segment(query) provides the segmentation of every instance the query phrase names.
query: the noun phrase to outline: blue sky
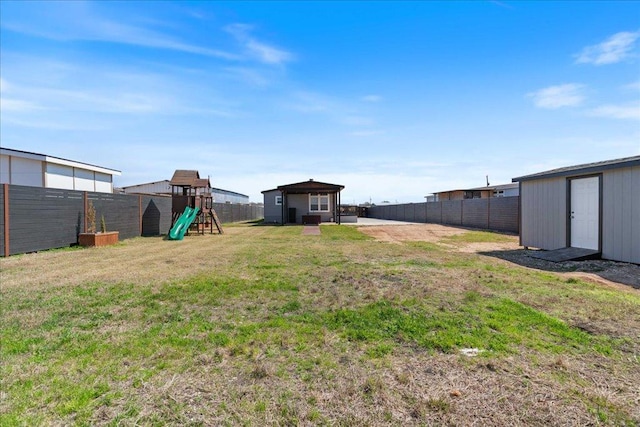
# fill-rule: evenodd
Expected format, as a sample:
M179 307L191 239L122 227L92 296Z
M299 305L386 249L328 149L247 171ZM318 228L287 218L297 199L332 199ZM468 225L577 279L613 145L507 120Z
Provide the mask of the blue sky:
M501 1L447 2L34 2L1 1L0 6L0 138L3 147L38 152L121 170L117 187L171 178L174 169L197 169L217 187L248 194L252 201L262 201L261 190L309 179L346 185L342 202L421 202L428 193L455 188L483 186L487 174L492 184L508 183L513 177L562 166L640 154L640 2L523 2Z

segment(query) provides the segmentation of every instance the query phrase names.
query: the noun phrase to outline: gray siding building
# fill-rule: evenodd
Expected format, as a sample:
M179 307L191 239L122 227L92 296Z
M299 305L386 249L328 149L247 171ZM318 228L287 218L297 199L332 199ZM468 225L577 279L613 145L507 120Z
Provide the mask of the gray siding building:
M275 189L262 191L264 198L264 222L269 223L276 223L280 224L293 223L303 224L307 223L340 222L339 208L340 204L340 192L345 186L319 182L312 180L280 186Z
M126 194L147 194L170 195L172 194L172 188L169 180L164 180L153 182L122 187L121 191ZM212 193L213 201L216 203L249 204L249 196L232 191L213 187L210 187L208 192Z
M640 263L640 156L630 157L562 168L515 178L513 182L519 182L521 208L520 245L549 250L572 247L597 250L604 259L636 263Z

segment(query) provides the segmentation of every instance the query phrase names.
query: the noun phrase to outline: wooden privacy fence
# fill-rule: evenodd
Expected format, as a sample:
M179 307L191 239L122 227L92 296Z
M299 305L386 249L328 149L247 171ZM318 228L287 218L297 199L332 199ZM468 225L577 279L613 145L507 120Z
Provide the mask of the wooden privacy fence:
M518 233L520 220L519 203L519 196L511 197L455 200L450 200L435 202L373 206L368 209L368 217L373 218L424 223L433 223L478 228L490 230Z
M89 200L96 210L96 225L100 227L100 220L103 215L108 231L119 231L120 239L142 236L156 236L168 233L171 225L171 196L136 195L101 193L31 187L3 184L0 193L0 230L2 234L0 241L0 255L6 256L68 246L77 244L79 233L86 232L88 226L86 216ZM263 206L249 205L238 205L214 203L213 206L222 222L231 222L263 218Z

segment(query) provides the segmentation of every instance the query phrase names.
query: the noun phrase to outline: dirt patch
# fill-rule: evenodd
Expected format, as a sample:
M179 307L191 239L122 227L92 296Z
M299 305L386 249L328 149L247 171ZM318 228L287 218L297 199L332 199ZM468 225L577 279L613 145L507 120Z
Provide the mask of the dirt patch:
M372 226L359 228L362 232L380 241L394 243L400 243L410 241L420 241L436 243L448 249L464 253L476 253L506 260L519 265L535 269L556 272L569 278L573 277L588 281L614 286L625 285L640 289L640 265L606 260L569 261L563 262L552 262L532 257L534 250L526 250L519 245L517 236L508 234L502 235L500 241L492 242L466 242L462 240L453 241L447 238L468 233L469 229L445 226L437 224L400 225L390 225Z
M418 225L387 225L360 227L359 230L365 234L375 238L376 240L394 243L399 243L407 241L415 241L438 242L444 238L465 233L466 229L443 226L438 224L420 224Z

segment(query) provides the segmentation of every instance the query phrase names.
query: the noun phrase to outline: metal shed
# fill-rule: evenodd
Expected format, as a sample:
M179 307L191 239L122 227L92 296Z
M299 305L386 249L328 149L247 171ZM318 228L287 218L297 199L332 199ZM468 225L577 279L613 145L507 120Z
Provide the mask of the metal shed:
M560 168L539 173L513 178L512 182L520 182L520 242L521 246L552 250L567 248L581 248L596 251L602 258L640 264L640 156L629 157Z

